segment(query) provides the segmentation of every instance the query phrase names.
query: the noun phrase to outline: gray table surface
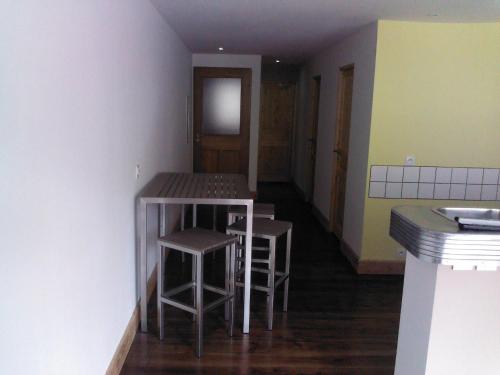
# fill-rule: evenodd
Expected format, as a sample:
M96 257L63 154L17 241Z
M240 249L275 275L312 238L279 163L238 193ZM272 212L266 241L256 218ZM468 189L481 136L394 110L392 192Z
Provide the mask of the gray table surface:
M247 221L246 234L244 306L243 333L249 333L250 299L252 245L253 199L245 176L234 174L171 173L160 173L155 176L146 186L138 197L137 223L138 227L138 241L140 265L139 270L141 332L147 332L147 247L146 239L147 229L146 211L148 205L158 204L161 208L160 223L160 236L166 233L166 204L180 204L235 205L246 206L248 220Z

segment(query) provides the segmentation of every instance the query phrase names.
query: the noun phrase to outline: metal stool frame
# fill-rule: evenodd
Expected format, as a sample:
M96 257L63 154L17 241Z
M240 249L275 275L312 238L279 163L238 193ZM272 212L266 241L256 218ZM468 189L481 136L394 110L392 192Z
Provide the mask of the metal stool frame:
M276 271L276 244L278 238L285 234L285 232L278 235L270 235L253 233L253 237L265 239L269 241L269 259L252 259L252 263L268 264L268 268L256 267L251 266L251 271L263 273L268 275L268 279L267 286L252 284L250 288L267 293L267 329L272 331L273 323L274 295L277 287L284 283L283 310L285 313L288 309L289 277L290 269L291 237L292 235L292 226L286 231L287 239L286 248L285 271ZM244 274L244 268L241 268L241 264L243 264L245 259L242 253L244 249L243 242L244 233L242 231L228 227L226 231L229 234L237 234L239 239L239 243L236 247L238 255L235 260L239 266L235 273L236 282L235 283L236 287L244 287L244 283L239 281L239 276ZM253 247L253 250L263 250L267 251L268 247Z
M164 340L164 330L163 303L191 313L196 321L196 348L195 353L198 358L202 356L203 352L203 314L225 303L225 311L229 311L225 319L229 321L228 328L228 336L233 336L234 318L234 313L235 269L236 245L237 237L231 244L206 251L199 251L160 239L158 240L157 253L158 264L157 281L157 307L159 334L160 340ZM192 281L176 287L168 291L164 291L163 288L165 278L164 273L165 249L169 249L191 254L193 256ZM226 250L225 289L220 288L210 285L204 283L204 262L203 255L222 249L224 246ZM193 306L188 305L173 298L176 295L188 289L193 289ZM221 297L205 306L203 299L203 289L222 295Z

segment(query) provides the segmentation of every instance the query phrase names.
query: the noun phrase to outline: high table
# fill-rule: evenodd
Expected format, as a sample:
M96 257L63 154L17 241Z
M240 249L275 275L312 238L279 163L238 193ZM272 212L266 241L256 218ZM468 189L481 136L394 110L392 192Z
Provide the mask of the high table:
M140 291L140 306L141 332L147 332L147 247L146 239L147 231L147 206L155 204L160 206L162 213L160 217L161 223L160 227L164 233L166 226L165 206L169 204L181 204L232 205L246 205L248 219L246 228L245 257L245 273L243 333L249 333L250 299L252 245L253 199L245 176L234 174L171 173L160 173L144 188L138 199L139 206L137 213L140 261L140 273L139 277Z

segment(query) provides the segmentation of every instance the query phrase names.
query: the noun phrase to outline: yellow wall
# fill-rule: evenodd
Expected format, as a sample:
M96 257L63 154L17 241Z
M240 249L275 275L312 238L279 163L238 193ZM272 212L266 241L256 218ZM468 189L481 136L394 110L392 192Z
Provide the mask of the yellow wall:
M500 23L464 24L443 24L385 21L379 21L378 33L369 156L369 166L376 164L403 164L406 155L416 155L417 165L483 167L500 167ZM396 205L411 204L434 205L473 205L500 206L499 202L476 202L424 200L387 200L366 198L364 225L361 259L397 260L396 251L400 246L388 236L389 228L390 208Z

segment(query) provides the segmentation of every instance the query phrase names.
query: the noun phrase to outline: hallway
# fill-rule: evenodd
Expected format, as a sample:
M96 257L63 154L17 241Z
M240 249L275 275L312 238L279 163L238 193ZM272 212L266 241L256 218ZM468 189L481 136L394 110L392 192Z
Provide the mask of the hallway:
M309 205L300 201L290 184L259 184L259 201L276 203L277 218L294 222L289 307L288 313L281 312L281 290L276 299L274 327L273 332L264 329L265 297L260 293L252 293L251 333L247 336L241 333L241 311L237 314L235 334L231 339L226 336L222 307L208 314L205 320L204 356L199 360L194 356L194 325L187 314L166 307L166 338L164 342L157 340L155 298L151 299L148 334L137 333L121 374L189 374L193 373L240 374L393 374L403 279L399 276L359 276L355 274L347 261L338 250L339 243L332 235L325 233L311 213ZM190 265L189 260L181 267L180 257L175 254L167 260L167 282L189 277ZM210 260L206 261L206 277L213 277L214 272L220 275L223 270L222 252L216 260L214 270ZM220 212L219 219L224 217Z

